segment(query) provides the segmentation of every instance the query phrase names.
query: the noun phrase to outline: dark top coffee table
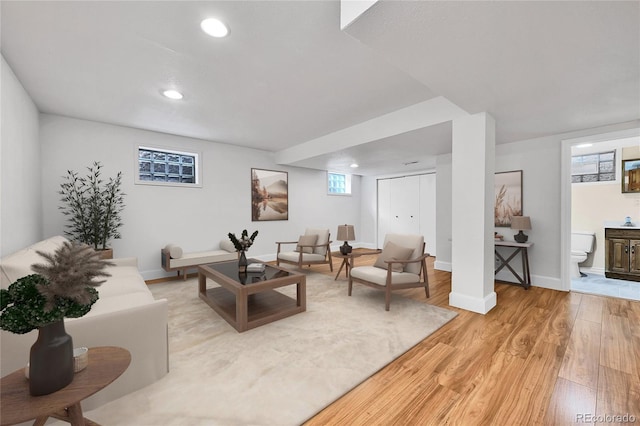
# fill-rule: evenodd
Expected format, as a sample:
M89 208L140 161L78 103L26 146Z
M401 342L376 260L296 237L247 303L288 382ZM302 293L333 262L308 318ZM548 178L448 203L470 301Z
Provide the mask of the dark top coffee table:
M263 273L239 273L238 261L229 261L198 266L199 290L199 297L239 332L241 332L306 311L306 276L271 265L266 265ZM290 297L274 289L292 285L296 285L296 299ZM207 278L217 283L220 287L206 288ZM260 263L254 259L250 259L248 263Z

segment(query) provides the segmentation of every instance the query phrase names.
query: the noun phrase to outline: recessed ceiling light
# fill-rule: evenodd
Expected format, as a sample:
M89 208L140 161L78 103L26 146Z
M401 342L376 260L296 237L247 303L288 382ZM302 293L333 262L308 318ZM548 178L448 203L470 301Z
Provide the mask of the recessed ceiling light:
M349 166L352 168L358 168L359 166L358 164L354 163L353 163Z
M215 18L209 18L201 21L201 27L204 32L213 37L219 38L224 37L228 34L228 29L224 23L219 20Z
M182 93L172 89L167 90L163 91L163 95L168 98L175 100L179 100L183 98L183 97Z

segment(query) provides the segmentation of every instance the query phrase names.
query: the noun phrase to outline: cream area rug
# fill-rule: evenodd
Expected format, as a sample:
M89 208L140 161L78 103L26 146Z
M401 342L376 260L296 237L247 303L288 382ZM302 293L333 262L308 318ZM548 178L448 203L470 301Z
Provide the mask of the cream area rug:
M161 380L145 388L91 411L85 412L86 417L103 425L297 425L305 421L455 317L454 312L394 294L389 312L384 311L384 292L354 284L353 297L347 297L347 281L307 271L307 311L242 333L237 332L197 296L197 279L150 285L154 297L169 299L170 373ZM278 290L294 296L295 286Z

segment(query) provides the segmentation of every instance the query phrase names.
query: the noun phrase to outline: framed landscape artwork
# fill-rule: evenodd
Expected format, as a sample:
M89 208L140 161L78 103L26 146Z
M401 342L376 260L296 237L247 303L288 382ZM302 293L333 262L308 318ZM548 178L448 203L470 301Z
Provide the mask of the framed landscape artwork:
M281 171L266 170L251 168L251 207L252 221L263 221L288 220L288 173Z
M523 214L522 203L522 170L516 170L518 171L500 172L495 174L495 194L494 217L494 223L496 227L511 227L511 216L520 216Z

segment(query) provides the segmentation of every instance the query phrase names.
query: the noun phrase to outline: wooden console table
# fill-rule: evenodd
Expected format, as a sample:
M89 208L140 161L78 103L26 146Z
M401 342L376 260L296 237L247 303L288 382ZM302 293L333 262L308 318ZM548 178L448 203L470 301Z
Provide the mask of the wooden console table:
M87 367L74 375L73 381L65 387L51 394L40 396L31 396L29 392L29 384L22 368L0 379L1 396L0 400L1 426L16 424L35 419L34 426L44 425L49 416L67 422L74 426L94 426L99 424L83 417L81 401L101 390L118 378L129 367L131 356L128 350L118 347L96 347L89 349Z
M534 243L521 243L510 241L495 241L495 256L501 262L495 270L496 275L505 267L516 277L521 285L526 289L530 288L531 282L528 255L528 248L532 247ZM522 268L523 276L520 276L517 271L513 269L510 263L520 252L522 260ZM497 247L506 247L514 249L512 253L505 259L498 251Z

